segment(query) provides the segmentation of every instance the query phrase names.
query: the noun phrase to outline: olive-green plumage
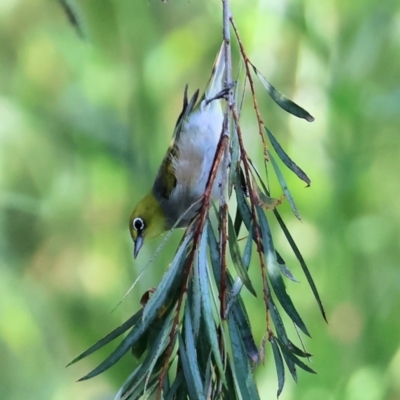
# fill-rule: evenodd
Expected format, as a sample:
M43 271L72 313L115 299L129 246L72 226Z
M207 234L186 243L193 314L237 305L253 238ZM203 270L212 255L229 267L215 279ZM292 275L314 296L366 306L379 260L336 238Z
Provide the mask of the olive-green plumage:
M136 257L144 241L155 237L171 229L181 217L177 227L186 227L199 210L201 204L199 201L204 194L205 190L222 130L223 116L220 100L224 95L223 80L225 65L223 55L223 47L222 45L212 71L211 77L204 94L199 102L197 102L199 91L197 90L188 102L187 85L184 92L183 108L175 127L172 141L162 162L151 191L142 199L138 203L132 211L129 222L130 233L135 244L134 256ZM216 195L220 183L218 175L213 187L213 195Z

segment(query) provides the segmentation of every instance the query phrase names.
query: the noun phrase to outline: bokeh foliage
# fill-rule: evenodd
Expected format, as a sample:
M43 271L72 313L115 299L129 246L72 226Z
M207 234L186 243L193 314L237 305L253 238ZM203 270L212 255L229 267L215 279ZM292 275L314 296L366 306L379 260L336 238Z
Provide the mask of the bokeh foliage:
M108 350L66 371L63 367L72 358L127 318L137 306L141 293L158 282L164 271L150 270L133 293L114 312L110 313L159 243L147 245L137 263L133 261L126 219L134 202L147 191L166 148L180 106L185 82L192 88L204 87L210 65L220 42L219 2L150 1L146 2L77 1L89 40L83 43L72 30L56 1L9 0L0 2L0 308L1 398L64 399L107 399L121 384L136 362L128 355L119 365L94 380L78 384L73 382L108 355ZM267 95L259 100L268 126L313 181L308 189L288 174L287 178L304 223L290 216L289 206L282 205L279 211L291 218L290 228L309 265L327 308L329 323L326 327L305 284L289 289L314 339L306 343L318 375L300 374L299 385L287 385L281 399L397 399L400 395L398 376L400 372L399 319L399 234L398 179L400 104L399 64L400 16L398 2L290 1L235 1L232 7L244 42L251 51L252 62L282 91L307 108L317 119L311 126L276 109ZM271 353L266 356L266 367L258 369L257 376L262 398L275 399L276 379ZM247 128L247 148L251 148L256 129L249 118ZM170 257L181 233L176 232L163 256ZM263 312L255 302L253 319ZM287 247L286 263L295 263ZM264 334L260 325L258 341Z

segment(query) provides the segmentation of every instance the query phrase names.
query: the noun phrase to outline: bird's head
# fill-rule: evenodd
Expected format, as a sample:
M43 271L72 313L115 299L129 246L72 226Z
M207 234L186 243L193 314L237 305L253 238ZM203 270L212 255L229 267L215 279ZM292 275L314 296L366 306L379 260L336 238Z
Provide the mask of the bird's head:
M160 204L152 192L140 200L131 213L129 221L129 228L132 239L134 243L134 258L136 258L144 242L160 235L166 231L166 219Z

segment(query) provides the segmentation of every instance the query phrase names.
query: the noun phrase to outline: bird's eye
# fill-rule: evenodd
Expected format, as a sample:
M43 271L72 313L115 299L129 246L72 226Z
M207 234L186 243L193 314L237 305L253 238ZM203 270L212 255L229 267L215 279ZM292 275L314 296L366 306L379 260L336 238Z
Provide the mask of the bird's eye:
M140 218L135 218L133 221L133 228L137 231L139 232L143 230L145 225L143 220Z

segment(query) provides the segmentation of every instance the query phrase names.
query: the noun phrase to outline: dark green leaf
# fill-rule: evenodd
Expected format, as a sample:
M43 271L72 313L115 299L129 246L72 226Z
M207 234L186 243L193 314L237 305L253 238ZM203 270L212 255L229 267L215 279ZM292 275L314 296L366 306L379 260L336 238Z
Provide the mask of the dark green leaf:
M288 353L282 351L282 354L286 364L295 382L297 382L298 378L297 377L296 365L295 364L288 355Z
M285 262L278 252L276 250L276 258L279 266L281 270L282 274L292 281L296 283L298 283L300 282L296 279L295 279L293 275L289 269L286 265Z
M256 208L263 240L264 250L266 256L267 270L272 286L277 297L283 308L292 320L306 335L310 336L308 330L294 306L293 302L286 292L285 285L281 274L280 269L277 265L274 246L273 247L272 236L268 222L263 210L256 204Z
M103 338L84 352L72 360L67 366L67 367L86 357L107 344L119 336L138 322L142 316L142 308L136 314L131 317L124 323Z
M239 247L232 220L228 213L228 227L229 245L231 257L236 270L239 276L243 283L250 292L256 297L256 294L244 264L241 256Z
M175 396L178 389L181 385L184 380L182 371L180 371L175 378L175 379L171 387L168 392L164 394L164 400L171 400L175 399Z
M322 302L315 284L313 280L310 272L294 240L286 226L282 218L277 210L273 210L274 214L290 245L300 264L310 286L319 307L321 313L325 321L327 322L327 320L324 308Z
M208 399L208 390L212 384L213 374L212 357L212 353L210 350L209 355L209 357L208 355L205 369L204 390L204 394Z
M207 234L209 252L210 256L211 263L213 268L213 272L215 280L216 281L218 286L220 286L221 266L220 255L219 250L219 246L212 227L210 222L208 221L207 225L208 229L208 236Z
M198 268L193 268L193 278L191 284L191 292L190 299L188 299L191 306L191 312L192 316L193 328L195 338L197 338L199 333L200 322L201 316L201 299L200 282L198 272Z
M292 101L275 89L275 87L270 84L262 74L258 71L254 65L252 65L254 71L257 76L271 97L281 108L295 116L305 119L309 122L313 122L314 118L304 109Z
M277 373L278 383L277 397L279 397L283 389L285 381L285 371L284 367L283 360L280 350L276 341L275 337L272 337L272 338L270 342L272 347L274 358Z
M161 309L166 306L170 299L170 295L174 290L174 286L180 279L187 252L187 246L193 235L188 233L180 245L169 268L163 277L161 281L147 303L143 311L143 320L149 319L154 320Z
M191 375L193 379L194 388L197 394L197 398L205 398L203 391L203 383L201 379L199 367L197 357L196 350L195 341L189 307L186 307L184 329L186 349L187 354L189 361L190 359L189 366Z
M205 330L210 343L211 348L221 377L224 382L224 370L223 366L217 338L218 338L214 318L211 300L212 298L209 288L209 281L206 253L206 249L208 226L208 221L206 221L200 241L200 245L195 258L195 267L197 267L200 280L200 289L202 296L202 312L203 320L205 323Z
M277 308L271 296L269 296L268 301L268 306L272 320L274 324L278 336L282 341L284 343L289 343L289 340L286 333L286 330L281 317Z
M255 343L251 329L250 322L245 308L242 299L238 298L232 308L232 314L235 320L241 336L244 347L248 356L256 365L259 361L259 354L258 349Z
M284 343L283 341L279 341L282 346L285 346L288 351L300 357L307 358L311 357L312 355L302 350L295 345L289 340L288 343Z
M291 352L287 349L285 345L282 344L278 337L277 341L279 345L283 355L284 355L285 359L289 359L295 364L299 367L308 372L315 374L316 372L308 366ZM285 356L286 354L287 358Z
M146 305L143 311L143 316L127 336L109 357L108 357L96 368L79 380L86 380L95 376L103 372L117 362L137 341L150 325L158 316L159 312L166 304L176 281L180 279L181 273L186 255L186 247L191 238L191 235L187 235L181 244L177 251L169 269L168 270L157 288Z
M236 235L239 235L240 230L243 220L241 214L239 210L239 208L237 208L236 211L234 225Z
M178 331L179 347L179 352L181 364L182 365L186 383L190 397L190 398L197 399L201 400L205 398L202 392L202 387L201 382L197 381L194 375L195 372L193 368L192 369L194 360L189 357L188 356L185 350L185 347L181 336ZM184 314L189 315L189 313L187 312Z
M235 391L235 384L232 370L231 365L231 360L228 356L226 371L226 373L227 385L223 385L223 399L230 400L237 400L237 397Z
M70 24L71 24L76 31L78 35L81 39L84 39L85 37L84 29L81 16L79 14L76 6L72 0L58 0L66 15Z
M247 202L244 194L241 188L238 184L236 184L235 189L236 193L237 205L244 223L248 231L251 224L251 212L249 206Z
M252 231L253 233L252 225L249 231L248 230L248 235L244 251L243 252L243 264L246 270L248 270L250 264L252 252L252 242L253 236Z
M129 376L124 383L120 389L115 397L115 400L119 400L122 398L123 394L130 383L134 380L136 375L140 370L140 366L138 366Z
M279 157L286 166L292 171L302 180L307 183L308 187L309 186L311 182L310 180L303 170L294 163L286 153L277 141L271 131L265 126L264 127L267 133L269 139L271 143Z
M129 398L143 384L141 391L145 391L152 374L155 365L159 359L162 353L165 349L167 347L172 326L172 322L175 311L171 310L164 322L146 357L146 358L137 370L134 376L129 379L124 383L122 392L123 398Z
M240 392L242 399L248 399L255 400L260 398L255 384L253 376L239 330L235 320L232 315L228 317L228 324L234 362L234 368L233 373L236 377L235 381Z
M146 385L150 377L156 364L169 343L173 323L173 319L175 314L175 308L173 308L167 317L159 334L155 341L153 342L145 361L141 364L145 369L147 377L146 380Z
M282 173L281 172L278 165L272 155L268 152L269 157L279 182L290 205L293 212L297 218L301 220L301 218L298 212L297 208L295 204L292 196L289 190L285 180Z
M241 290L243 286L243 283L240 277L237 277L233 285L230 282L228 286L230 290L229 297L229 301L226 308L226 315L229 313L232 306L236 301L237 298L240 294ZM243 264L247 271L250 264L252 248L252 233L251 233L253 229L250 229L249 234L247 238L246 245L243 254Z
M145 324L142 319L137 325L135 325L131 331L115 350L97 367L88 374L78 380L81 381L89 379L103 372L109 368L117 362L136 342L141 336L148 327L149 323Z

